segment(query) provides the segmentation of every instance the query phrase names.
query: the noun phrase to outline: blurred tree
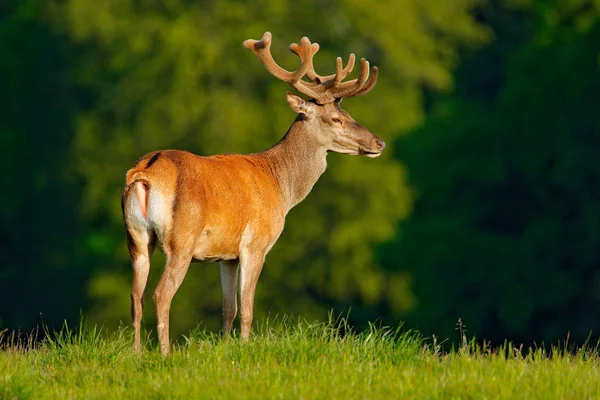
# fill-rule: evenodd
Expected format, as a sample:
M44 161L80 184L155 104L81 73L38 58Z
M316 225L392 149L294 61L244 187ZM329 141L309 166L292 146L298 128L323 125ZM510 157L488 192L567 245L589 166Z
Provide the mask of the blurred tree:
M471 334L499 341L507 337L517 341L556 341L570 336L581 343L592 332L598 338L597 310L600 306L600 254L598 244L600 233L600 169L597 159L600 149L600 116L596 107L600 84L600 6L589 1L508 1L501 5L493 2L481 9L483 18L496 33L496 40L487 49L466 55L458 71L456 92L449 96L439 96L430 101L430 117L425 125L399 142L398 155L406 162L416 197L413 215L401 225L401 235L383 251L383 262L398 265L411 275L418 304L410 315L411 322L424 331L447 337L457 337L451 330L460 316Z
M487 30L474 20L470 12L480 0L428 1L415 0L385 4L350 0L328 0L309 5L291 1L249 3L230 0L211 2L132 0L70 0L49 2L47 9L56 31L71 38L77 51L77 60L71 66L71 79L91 94L74 118L74 138L70 146L73 171L85 182L78 210L87 226L83 239L95 275L86 289L93 302L91 315L100 320L128 319L130 279L119 204L125 171L143 154L161 148L184 148L202 155L223 152L253 152L267 148L281 138L295 117L285 103L284 94L289 88L266 73L254 56L240 45L245 38L259 38L266 29L274 33L273 55L290 69L298 62L283 48L305 34L322 45L315 64L318 71L332 71L335 56L355 52L381 67L380 82L368 97L347 101L347 107L356 119L390 142L422 122L422 86L449 89L458 45L482 43L488 36ZM306 201L290 213L285 232L267 259L257 293L257 313L286 311L309 317L324 316L329 307L354 305L362 319L377 316L368 308L386 302L395 316L413 306L410 293L396 288L408 286L405 273L381 269L373 255L373 245L392 239L399 221L409 213L412 197L405 183L405 168L388 153L376 161L331 155L331 167ZM172 309L174 330L191 329L200 318L213 329L220 325L220 288L217 268L196 267L191 268ZM149 293L162 267L155 261Z
M52 325L59 325L66 316L76 316L86 305L86 292L83 284L90 276L86 267L82 242L79 236L83 228L77 214L79 184L78 175L69 167L71 160L70 146L74 133L72 121L78 95L77 87L69 79L67 72L73 59L69 41L54 32L44 19L42 6L33 0L0 2L0 74L3 78L0 87L0 194L0 326L29 329L42 320Z

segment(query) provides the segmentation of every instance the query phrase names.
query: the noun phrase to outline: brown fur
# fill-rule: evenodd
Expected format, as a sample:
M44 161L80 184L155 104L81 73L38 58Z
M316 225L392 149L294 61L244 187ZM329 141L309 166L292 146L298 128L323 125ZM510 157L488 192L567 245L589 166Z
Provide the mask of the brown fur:
M326 167L326 154L330 152L377 157L385 146L383 141L355 122L349 114L339 108L338 101L316 105L288 92L287 99L291 108L299 115L283 139L275 146L261 153L246 155L231 154L202 157L184 151L164 150L147 154L127 173L122 205L133 272L133 284L131 298L136 350L141 351L140 331L144 290L146 285L152 254L157 244L167 257L165 270L153 296L157 316L159 341L163 355L169 353L169 312L172 299L182 282L191 261L220 261L223 296L223 333L228 336L238 309L236 295L239 277L241 312L241 336L244 341L249 337L253 314L254 291L266 256L282 232L286 214L308 194Z

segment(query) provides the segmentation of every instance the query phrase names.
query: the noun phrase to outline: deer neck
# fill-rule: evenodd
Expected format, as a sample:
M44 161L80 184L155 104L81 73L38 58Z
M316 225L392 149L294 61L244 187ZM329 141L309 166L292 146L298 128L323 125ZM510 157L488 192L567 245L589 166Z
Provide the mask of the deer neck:
M302 201L306 197L325 170L327 165L326 158L328 149L322 144L310 133L308 124L299 116L279 143L264 153L274 176L280 188L283 198L287 205L286 212Z

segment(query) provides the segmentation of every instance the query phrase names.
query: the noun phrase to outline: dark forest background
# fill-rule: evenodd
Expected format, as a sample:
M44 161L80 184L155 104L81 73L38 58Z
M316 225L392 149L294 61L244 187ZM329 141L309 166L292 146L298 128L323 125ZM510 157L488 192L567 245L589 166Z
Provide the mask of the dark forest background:
M186 149L199 154L261 151L282 137L294 118L283 97L288 86L269 75L241 41L273 31L273 55L291 70L298 62L286 47L306 35L322 45L314 63L323 74L333 72L335 57L353 52L380 67L380 81L369 95L345 101L342 105L361 123L389 143L383 156L375 160L330 154L328 170L306 201L290 212L283 235L268 257L257 290L256 313L258 321L269 314L288 314L316 320L350 309L350 322L360 327L371 321L395 324L453 340L459 317L469 334L498 343L504 339L538 343L600 336L600 3L581 0L429 0L381 1L321 0L308 5L290 1L92 0L4 0L0 6L0 328L30 330L42 322L53 327L85 317L110 328L129 323L130 270L119 204L125 171L147 152L164 148ZM220 291L218 267L193 264L173 303L171 328L178 334L200 325L216 332L220 327ZM156 254L146 297L147 305L165 262ZM153 330L153 307L145 307L145 326Z

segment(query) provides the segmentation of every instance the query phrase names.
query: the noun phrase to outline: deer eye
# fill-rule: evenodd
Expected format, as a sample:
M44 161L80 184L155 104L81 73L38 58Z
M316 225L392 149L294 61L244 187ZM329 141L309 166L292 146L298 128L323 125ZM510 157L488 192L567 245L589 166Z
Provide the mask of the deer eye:
M340 118L334 117L332 118L332 122L333 122L337 124L342 124L342 122Z

